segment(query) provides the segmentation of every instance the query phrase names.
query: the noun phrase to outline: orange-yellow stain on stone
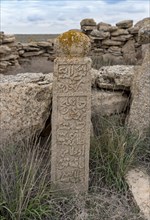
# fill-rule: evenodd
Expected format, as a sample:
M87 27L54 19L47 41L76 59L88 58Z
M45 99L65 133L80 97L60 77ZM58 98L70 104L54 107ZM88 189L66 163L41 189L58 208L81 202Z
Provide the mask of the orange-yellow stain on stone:
M90 40L89 37L88 37L84 34L78 31L77 31L72 30L68 31L60 35L57 39L59 42L59 46L63 48L64 52L66 51L67 54L71 56L71 49L72 47L76 47L77 51L79 49L77 48L82 48L83 52L83 53L87 51L85 50L88 50L88 45L90 44Z
M71 30L71 31L66 32L62 34L58 37L59 41L62 45L66 45L66 44L71 47L73 44L77 44L87 41L89 41L89 38L84 34L80 32Z

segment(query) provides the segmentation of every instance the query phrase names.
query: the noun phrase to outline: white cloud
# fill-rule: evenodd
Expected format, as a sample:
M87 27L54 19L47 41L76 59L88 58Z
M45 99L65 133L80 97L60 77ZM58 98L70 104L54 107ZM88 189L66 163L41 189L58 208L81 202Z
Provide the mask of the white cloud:
M72 1L62 0L1 0L1 30L8 33L58 33L66 31L73 28L80 28L80 21L85 18L94 18L97 23L101 21L106 22L113 24L122 20L127 19L132 19L136 22L146 17L150 16L149 7L149 1L147 0L139 1L141 0L76 0Z

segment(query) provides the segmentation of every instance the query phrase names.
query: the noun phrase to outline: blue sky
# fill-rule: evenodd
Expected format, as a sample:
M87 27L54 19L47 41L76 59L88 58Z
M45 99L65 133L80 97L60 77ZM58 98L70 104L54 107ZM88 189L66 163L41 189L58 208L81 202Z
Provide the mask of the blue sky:
M25 33L23 34L39 33L43 34L46 33L50 34L55 33L61 33L70 29L76 29L80 28L80 21L85 18L93 18L97 23L102 21L107 23L114 24L122 20L129 19L133 19L135 23L145 17L150 17L150 11L149 9L150 5L149 0L1 0L1 31L8 33Z

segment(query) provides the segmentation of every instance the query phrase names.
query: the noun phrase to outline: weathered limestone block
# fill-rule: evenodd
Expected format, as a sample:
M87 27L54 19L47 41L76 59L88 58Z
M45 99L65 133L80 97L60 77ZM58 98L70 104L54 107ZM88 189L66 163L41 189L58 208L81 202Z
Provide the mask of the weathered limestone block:
M116 24L117 27L125 29L131 28L133 25L133 20L124 20L122 21L121 21L117 23Z
M90 41L87 36L81 33L73 31L69 31L58 37L56 43L56 47L58 50L58 57L54 62L53 100L52 123L52 148L51 171L51 180L55 187L66 192L73 192L77 191L84 192L88 190L89 166L89 153L90 141L91 99L91 79L90 75L91 63L91 58L84 57L88 51Z
M89 34L92 30L97 29L96 22L92 19L83 19L80 23L82 31L87 34Z
M37 45L41 47L47 47L45 48L49 47L52 47L52 45L53 47L52 42L48 42L42 41L41 42L37 42Z
M2 53L3 54L7 54L10 53L11 50L8 46L4 45L0 45L0 57Z
M122 56L114 56L114 55L110 53L105 53L107 54L102 55L103 61L105 63L108 65L112 64L111 65L113 64L114 65L121 64L119 65L123 64L121 65L125 64L124 60Z
M116 46L112 46L108 48L108 52L115 56L121 56L122 54L122 49L120 47Z
M94 19L88 18L90 19L83 19L80 23L81 27L84 26L96 26L96 21L95 23Z
M50 113L49 105L51 105L52 89L51 75L47 74L45 75L41 73L22 73L24 74L10 75L2 75L1 73L0 80L0 98L1 102L0 107L0 125L1 123L0 130L0 144L4 145L6 141L6 143L16 142L21 139L36 133L36 132L41 131L44 127L47 119Z
M150 218L150 177L144 169L140 167L136 168L135 168L129 171L128 172L126 176L126 180L129 186L130 191L131 191L134 198L134 199L142 212L144 214L145 218L145 219L149 220Z
M122 45L122 42L120 41L118 41L107 39L102 41L102 45L113 46L118 46Z
M134 68L134 66L120 65L115 65L113 66L106 66L102 67L98 70L94 70L94 75L96 76L95 83L97 87L101 89L118 90L130 90L132 83L135 71Z
M38 56L44 53L46 51L42 50L39 50L41 51L35 51L31 52L33 51L29 52L26 52L22 54L23 57L27 57Z
M140 29L150 24L150 17L146 17L148 18L145 18L137 22L134 26L135 27Z
M110 37L110 33L108 32L101 31L97 30L93 30L90 34L91 37L95 39L105 39Z
M118 30L118 27L116 26L111 26L110 25L109 30L110 33Z
M126 42L127 43L123 46L122 50L124 59L127 64L136 64L137 61L136 56L135 45L135 41L131 39L130 40Z
M122 35L115 37L111 37L111 40L119 41L123 41L124 42L128 40L134 36L130 34L128 35Z
M101 22L97 24L97 29L102 31L109 32L109 28L112 26L110 24L102 22Z
M150 24L148 25L147 25L140 29L138 35L138 42L141 44L146 44L150 43Z
M37 47L37 42L32 41L28 43L27 44L27 45L33 47Z
M129 34L128 30L124 29L119 29L111 33L111 36L115 36L124 35L128 35Z
M128 124L131 130L131 131L136 132L144 136L147 134L149 135L150 129L150 81L150 64L149 60L150 54L150 44L148 44L144 50L146 50L144 59L141 67L139 67L135 76L133 80L133 84L131 89L132 97L132 102L129 115Z
M18 54L9 54L11 55L6 55L0 58L0 61L6 61L18 59L19 55L18 57Z
M138 34L139 28L137 27L132 27L128 29L129 33L132 34Z
M128 99L127 95L126 95L121 92L117 92L103 91L93 90L92 93L92 112L92 117L96 116L94 115L104 116L108 116L116 114L119 114L125 111L128 104Z
M3 38L2 43L10 43L15 42L15 36L13 35L4 35Z
M24 47L22 49L28 52L29 52L32 51L30 52L35 51L39 51L41 49L38 47L29 46L28 44L23 44L22 46Z

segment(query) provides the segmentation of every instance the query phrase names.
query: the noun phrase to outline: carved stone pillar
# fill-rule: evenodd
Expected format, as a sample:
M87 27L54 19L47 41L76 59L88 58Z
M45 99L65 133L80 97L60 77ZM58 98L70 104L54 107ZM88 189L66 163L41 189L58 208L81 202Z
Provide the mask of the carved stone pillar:
M53 98L52 121L52 147L51 170L51 177L52 183L55 187L57 189L63 190L71 192L75 191L84 192L88 190L89 168L89 156L90 140L91 106L91 75L90 77L91 62L90 58L85 57L90 48L90 41L88 37L82 33L75 31L68 31L58 37L55 43L55 46L57 54L54 64Z

